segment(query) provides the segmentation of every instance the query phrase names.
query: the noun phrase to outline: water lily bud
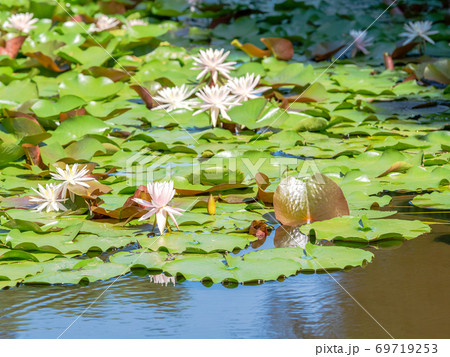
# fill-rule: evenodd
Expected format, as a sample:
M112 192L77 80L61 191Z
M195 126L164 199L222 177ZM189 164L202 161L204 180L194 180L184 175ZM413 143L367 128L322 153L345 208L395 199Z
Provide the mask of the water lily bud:
M211 193L208 199L207 209L209 215L214 215L216 211L216 207L215 200L212 194Z
M318 173L310 177L298 179L292 176L283 179L278 186L274 194L273 201L276 218L284 225L295 226L316 221L325 220L349 214L348 204L340 187L331 179L324 175Z

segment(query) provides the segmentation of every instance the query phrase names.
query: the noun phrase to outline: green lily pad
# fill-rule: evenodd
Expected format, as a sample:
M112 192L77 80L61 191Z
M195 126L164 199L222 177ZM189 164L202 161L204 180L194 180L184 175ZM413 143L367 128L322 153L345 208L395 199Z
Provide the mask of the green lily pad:
M338 217L325 221L316 222L301 226L300 230L305 234L314 235L317 239L371 242L389 239L412 239L431 231L428 225L417 220L412 221L395 219L369 219L366 217L355 217L347 216L345 217Z
M444 191L442 192L435 192L428 194L419 195L413 198L414 199L410 202L414 205L423 208L436 209L440 209L445 210L450 209L450 191Z
M86 76L82 74L78 74L78 76L74 78L63 80L59 86L59 90L60 96L70 95L77 96L87 101L104 99L116 95L123 87L123 83L119 82L114 82L110 79L106 77L100 77L96 78L91 76Z

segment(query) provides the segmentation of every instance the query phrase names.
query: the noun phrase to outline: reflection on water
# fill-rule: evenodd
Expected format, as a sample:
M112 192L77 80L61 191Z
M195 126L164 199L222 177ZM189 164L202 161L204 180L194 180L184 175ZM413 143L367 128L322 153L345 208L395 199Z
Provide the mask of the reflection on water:
M361 309L328 274L305 275L301 274L281 282L271 282L256 286L240 286L235 289L228 289L218 284L208 288L199 283L189 282L167 287L150 283L148 278L126 275L115 284L65 333L64 338L389 338L385 331ZM432 233L404 243L399 250L373 250L377 257L365 269L360 268L345 272L333 273L333 277L372 314L383 327L396 338L447 338L450 332L447 317L450 288L447 279L449 266L449 224L434 224ZM92 302L110 285L109 281L91 284L87 287L44 287L24 286L7 291L0 291L0 338L56 338ZM398 218L417 219L417 215L410 215L406 197L395 200L404 211ZM420 219L428 222L448 220L448 214L437 213L420 215ZM262 246L273 245L273 234Z

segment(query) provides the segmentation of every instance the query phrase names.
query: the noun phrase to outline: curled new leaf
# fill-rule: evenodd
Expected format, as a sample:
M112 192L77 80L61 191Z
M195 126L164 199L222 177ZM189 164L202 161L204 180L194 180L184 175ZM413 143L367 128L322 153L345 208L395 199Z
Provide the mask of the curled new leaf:
M326 220L332 218L349 214L348 204L340 187L332 180L326 176L316 172L312 177L297 179L292 176L282 180L275 191L273 202L276 217L282 224L290 226L295 226L316 221Z

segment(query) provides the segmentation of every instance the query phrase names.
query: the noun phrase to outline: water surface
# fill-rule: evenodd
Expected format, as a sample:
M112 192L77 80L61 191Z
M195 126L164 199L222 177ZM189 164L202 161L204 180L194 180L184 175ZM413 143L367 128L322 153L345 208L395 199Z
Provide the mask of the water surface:
M450 326L448 322L450 287L448 283L450 243L450 237L447 213L418 210L408 205L409 196L401 196L394 199L396 209L403 211L397 217L404 219L420 219L433 224L431 233L409 241L392 250L373 250L377 257L366 267L331 274L298 275L281 282L270 282L257 286L241 286L231 290L217 283L208 288L197 282L188 282L166 287L150 283L148 278L126 275L113 284L64 334L61 338L389 338L388 333L397 338L450 338ZM114 280L109 280L87 286L54 286L46 287L26 286L0 291L0 338L57 338ZM349 295L355 299L372 315L373 320Z

